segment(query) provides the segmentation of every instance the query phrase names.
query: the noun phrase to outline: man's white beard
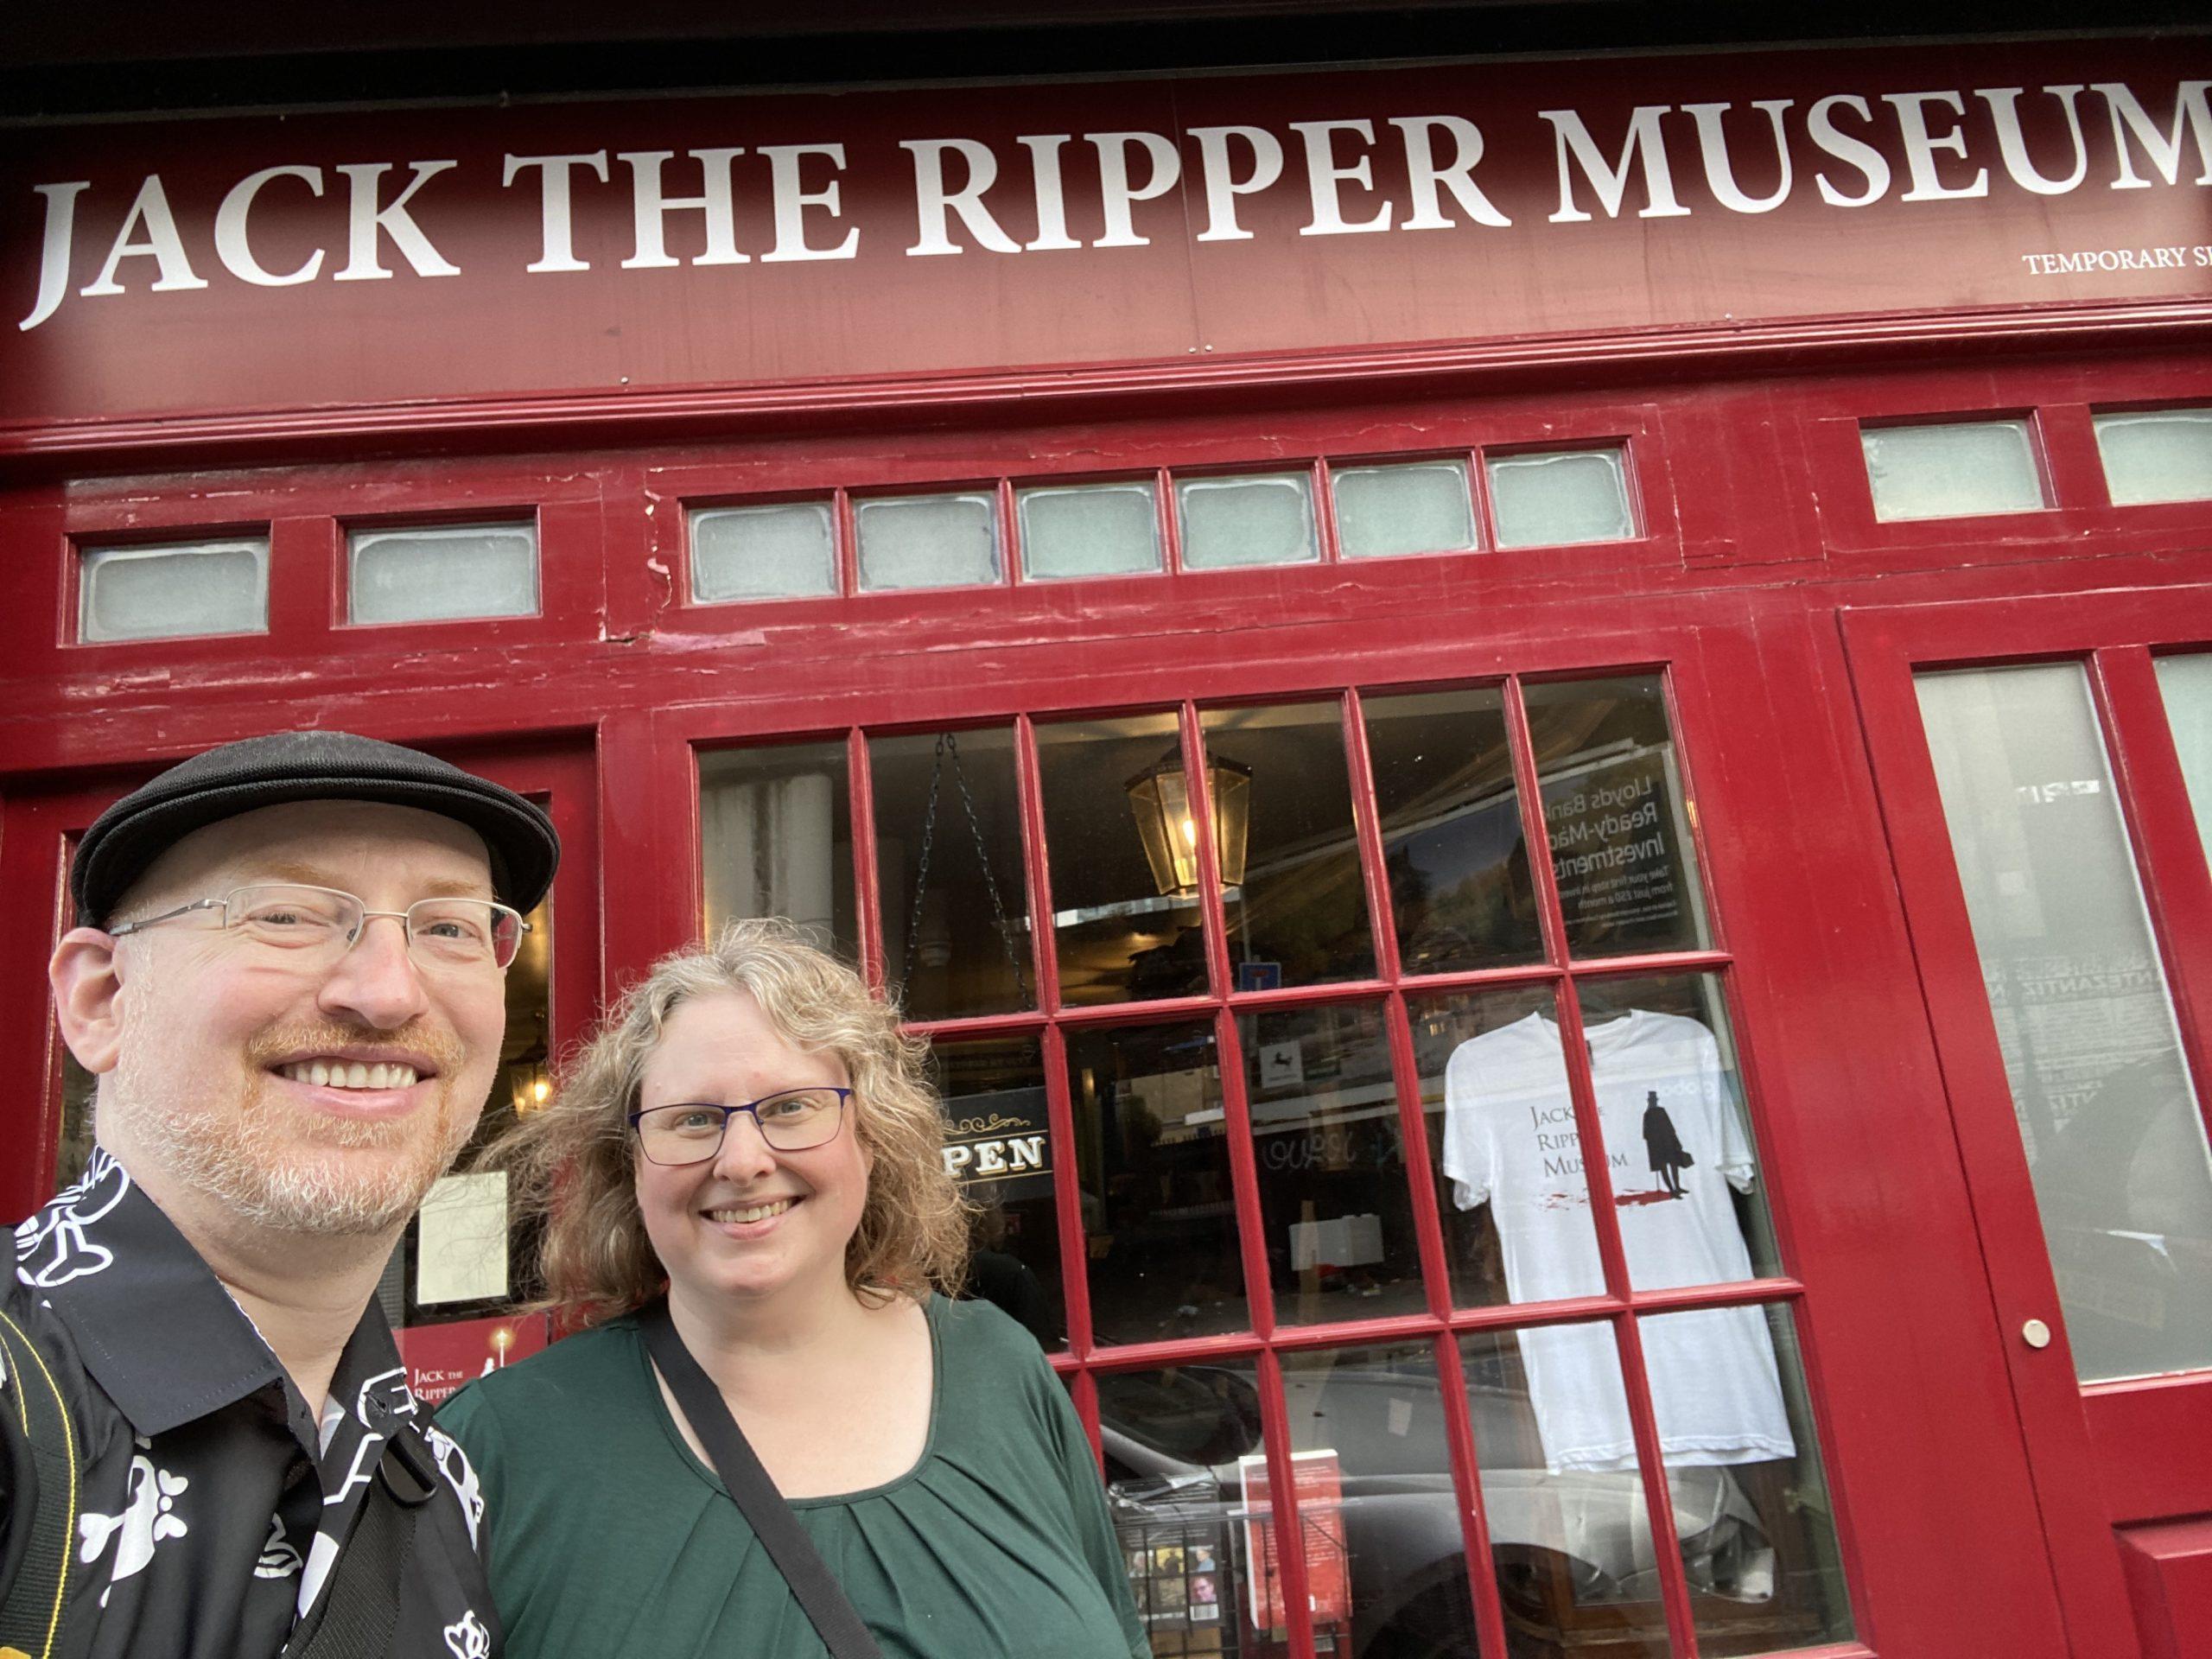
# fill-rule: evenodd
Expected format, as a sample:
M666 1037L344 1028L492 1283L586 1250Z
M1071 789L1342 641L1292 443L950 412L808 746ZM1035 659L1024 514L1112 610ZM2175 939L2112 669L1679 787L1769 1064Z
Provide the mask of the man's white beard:
M296 1109L260 1062L250 1058L244 1098L227 1109L192 1104L172 1080L146 1089L129 1086L150 1080L118 1077L132 1142L179 1182L209 1195L243 1222L273 1231L329 1237L378 1236L402 1226L469 1138L478 1115L453 1098L460 1058L457 1043L442 1043L435 1102L404 1119L352 1120ZM340 1047L364 1039L361 1033L332 1031L325 1041L296 1032L256 1042L281 1052Z

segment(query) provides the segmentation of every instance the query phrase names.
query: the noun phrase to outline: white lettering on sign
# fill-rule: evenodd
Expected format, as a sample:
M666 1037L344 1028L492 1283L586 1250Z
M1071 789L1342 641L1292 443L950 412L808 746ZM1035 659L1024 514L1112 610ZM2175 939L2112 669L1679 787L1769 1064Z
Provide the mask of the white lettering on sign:
M17 329L37 329L76 298L151 298L235 283L252 289L461 276L453 251L536 276L591 271L588 249L628 242L626 272L856 259L872 236L889 235L906 257L975 257L1145 248L1182 237L1196 243L1508 230L1530 216L1556 226L1767 214L1811 193L1825 208L1952 203L2007 194L2037 204L2084 192L2212 188L2212 79L2175 80L2170 94L2084 82L1699 102L1648 102L1601 114L1567 106L1517 115L1510 129L1452 110L1145 130L1022 132L995 143L957 134L899 140L911 177L856 188L842 141L503 155L495 168L452 158L310 165L277 156L186 188L180 172L29 184L44 221L31 302ZM2007 251L2037 276L2202 266L2189 245ZM462 238L460 218L492 189L537 193L538 225L509 249Z
M417 276L455 276L461 272L433 246L409 211L409 205L429 179L458 167L454 160L410 162L414 175L390 204L380 206L380 179L392 168L389 163L341 165L336 170L346 175L352 187L347 265L335 275L336 281L385 280L394 276L378 259L382 239L388 238Z
M946 1172L957 1180L969 1180L985 1177L1003 1177L1023 1173L1040 1173L1046 1170L1044 1133L948 1145L942 1149Z

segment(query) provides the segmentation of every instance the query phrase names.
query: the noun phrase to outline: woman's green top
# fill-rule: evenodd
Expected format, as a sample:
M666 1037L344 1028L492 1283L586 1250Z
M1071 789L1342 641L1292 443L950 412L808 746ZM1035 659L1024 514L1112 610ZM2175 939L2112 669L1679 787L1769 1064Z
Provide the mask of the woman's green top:
M511 1659L602 1659L622 1654L663 1659L821 1659L825 1647L717 1476L690 1451L665 1407L634 1319L622 1318L579 1335L462 1389L437 1415L474 1461L486 1497L491 1581ZM857 1493L794 1501L801 1524L889 1659L1148 1659L1093 1457L1075 1413L1033 1338L992 1305L931 1297L925 1305L935 1362L928 1442L916 1466L889 1484Z

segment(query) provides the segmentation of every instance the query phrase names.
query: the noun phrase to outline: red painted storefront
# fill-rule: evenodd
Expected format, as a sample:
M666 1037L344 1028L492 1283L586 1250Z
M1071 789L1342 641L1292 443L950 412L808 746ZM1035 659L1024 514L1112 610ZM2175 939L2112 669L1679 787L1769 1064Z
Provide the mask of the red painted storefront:
M509 1039L515 1103L612 989L713 918L799 893L935 1039L951 1098L979 1100L969 1173L1105 1458L1160 1653L2183 1655L2212 1645L2212 1376L2193 1352L2212 1256L2189 1198L2212 1091L2212 896L2198 654L2212 648L2212 500L2115 480L2123 417L2212 410L2212 111L2172 51L2122 41L533 106L378 111L22 132L0 181L0 980L17 1071L0 1115L10 1213L40 1202L80 1123L44 996L69 839L123 789L195 747L278 725L335 725L429 746L547 799L567 842L531 1040ZM1685 1281L1641 1258L1647 1173L1607 1135L1606 1033L1658 1012L1710 1027L1754 1167L1732 1205L1751 1266ZM1611 1155L1551 1170L1590 1229L1590 1294L1530 1299L1446 1155L1474 1113L1448 1056L1532 1018L1565 1055L1554 1134ZM1788 1411L1789 1454L1702 1461L1672 1437L1645 1377L1688 1314L1758 1308ZM364 621L364 537L491 524L534 534L524 614ZM214 542L258 546L266 612L219 636L103 619L92 555ZM1522 1332L1600 1331L1633 1446L1607 1467L1561 1466ZM700 537L719 513L822 537L820 592L716 599ZM1886 433L1955 425L1996 430L2031 498L1991 512L1986 459L1941 467L1916 506L1877 505ZM1111 512L1118 568L1046 578L1052 508ZM2097 1137L2122 1189L2101 1218L2054 1208L2055 1173ZM1196 797L1183 874L1139 830L1166 779ZM2140 951L2069 934L2069 837L2094 927L2137 905ZM1552 457L1619 517L1544 518ZM499 1295L434 1297L413 1287L409 1318L496 1317ZM1390 538L1457 511L1462 546L1391 552ZM987 546L984 573L931 586L931 559ZM2130 1117L2115 1077L2181 1079ZM918 498L958 536L895 528ZM1229 1470L1203 1503L1164 1478ZM2068 750L2034 697L2083 722Z

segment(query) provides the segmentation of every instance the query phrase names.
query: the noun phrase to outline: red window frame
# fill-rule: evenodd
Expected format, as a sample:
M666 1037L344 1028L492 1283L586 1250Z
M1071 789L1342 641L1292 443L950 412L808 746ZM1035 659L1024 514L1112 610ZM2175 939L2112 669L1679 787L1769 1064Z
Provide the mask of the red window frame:
M1503 691L1516 795L1537 889L1544 954L1537 963L1408 977L1399 963L1357 684L1330 690L1294 681L1274 696L1186 697L1173 702L1184 766L1204 821L1211 821L1201 714L1222 707L1332 696L1338 703L1377 970L1374 978L1258 991L1234 990L1213 836L1197 836L1209 986L1201 995L1062 1007L1050 927L1030 929L1037 1006L1029 1011L916 1021L906 1028L936 1041L1033 1033L1041 1052L1069 1346L1051 1361L1066 1380L1095 1451L1099 1449L1098 1374L1233 1357L1255 1365L1277 1535L1305 1538L1289 1480L1291 1430L1283 1398L1282 1357L1323 1349L1424 1341L1433 1345L1479 1638L1485 1652L1506 1652L1504 1616L1491 1558L1458 1338L1573 1319L1610 1324L1620 1355L1670 1639L1676 1652L1694 1653L1693 1597L1683 1570L1642 1356L1639 1318L1694 1308L1754 1305L1785 1309L1805 1351L1804 1281L1789 1273L1717 1286L1642 1291L1630 1286L1604 1160L1586 1164L1605 1294L1565 1301L1454 1307L1407 998L1408 994L1551 987L1583 1144L1603 1145L1576 988L1581 982L1661 973L1719 977L1759 1145L1763 1090L1755 1038L1745 1032L1696 783L1695 735L1686 728L1669 659L1631 656L1625 639L1608 658L1597 641L1580 641L1571 665L1369 686L1391 693L1483 683ZM1213 1336L1103 1344L1093 1339L1065 1032L1196 1019L1213 1024L1249 1329ZM1238 1016L1351 1001L1382 1004L1427 1310L1372 1319L1286 1327L1275 1322ZM1572 683L1634 673L1659 677L1682 782L1685 815L1713 947L1582 959L1569 955L1545 828L1522 687L1527 683ZM687 798L694 850L687 917L667 916L672 944L696 931L703 893L697 759L702 751L835 741L820 725L734 734L724 709L670 711L656 721L661 786ZM1022 707L1019 696L992 721L969 700L948 710L944 728L1011 725L1030 915L1053 914L1036 727L1056 718L1160 710L1161 703ZM844 727L856 916L862 971L880 992L886 981L869 740L898 732L940 729L907 719ZM1294 1654L1313 1654L1302 1546L1281 1552ZM1866 1630L1840 1495L1836 1528L1858 1628ZM1762 1182L1784 1251L1792 1249L1777 1178L1762 1156ZM1804 1368L1820 1446L1830 1443L1810 1358ZM1854 1642L1821 1652L1870 1652Z

